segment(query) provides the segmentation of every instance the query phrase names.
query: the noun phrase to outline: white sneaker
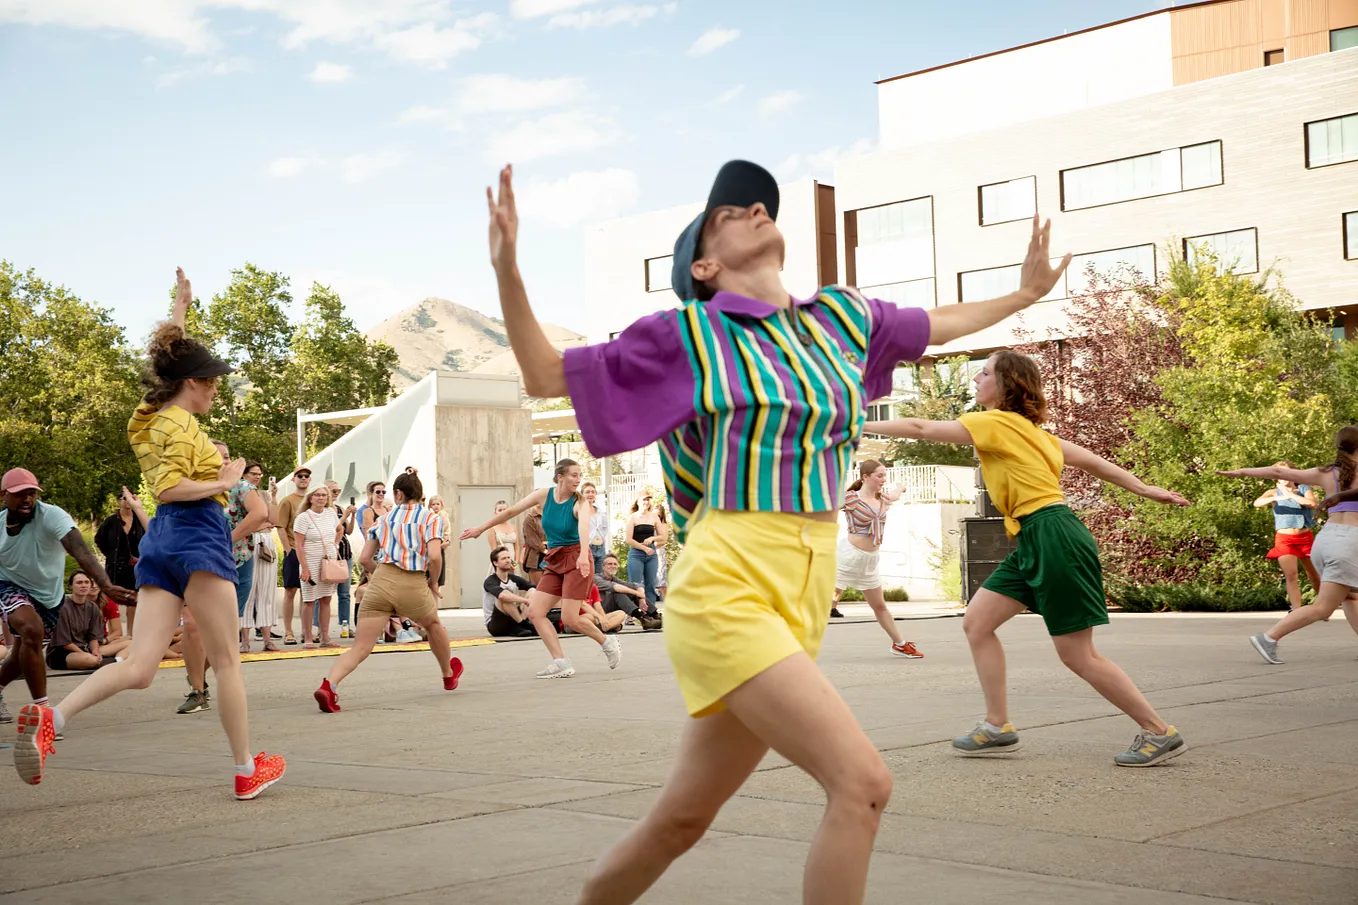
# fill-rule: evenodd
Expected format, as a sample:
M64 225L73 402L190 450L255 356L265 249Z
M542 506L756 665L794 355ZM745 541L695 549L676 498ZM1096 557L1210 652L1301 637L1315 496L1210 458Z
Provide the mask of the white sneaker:
M601 647L602 651L605 655L610 669L616 669L620 663L621 657L621 650L619 641L616 636L610 636Z
M568 658L562 660L553 660L547 668L536 673L536 677L542 679L565 678L571 677L576 673Z
M422 640L418 632L411 630L402 630L396 634L395 643L413 643Z

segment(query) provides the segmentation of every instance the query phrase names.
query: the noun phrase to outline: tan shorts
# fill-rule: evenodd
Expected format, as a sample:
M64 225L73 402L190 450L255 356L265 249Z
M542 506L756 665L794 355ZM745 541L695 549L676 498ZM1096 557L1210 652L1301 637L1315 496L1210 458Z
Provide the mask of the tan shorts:
M437 613L437 605L428 585L425 573L406 571L388 563L381 563L377 568L366 588L359 610L359 616L389 616L394 614L417 622Z

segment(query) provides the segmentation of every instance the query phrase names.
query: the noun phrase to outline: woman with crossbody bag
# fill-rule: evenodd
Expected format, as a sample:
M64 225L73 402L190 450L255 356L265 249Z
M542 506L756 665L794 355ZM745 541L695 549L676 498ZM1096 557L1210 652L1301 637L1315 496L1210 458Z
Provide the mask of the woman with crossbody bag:
M323 484L311 490L306 499L308 507L298 515L293 525L295 548L298 554L303 605L302 620L305 649L317 649L317 643L313 631L313 612L319 611L320 648L336 648L341 646L330 640L330 604L338 583L344 577L345 565L338 557L336 538L339 525L336 514L332 508L330 490Z

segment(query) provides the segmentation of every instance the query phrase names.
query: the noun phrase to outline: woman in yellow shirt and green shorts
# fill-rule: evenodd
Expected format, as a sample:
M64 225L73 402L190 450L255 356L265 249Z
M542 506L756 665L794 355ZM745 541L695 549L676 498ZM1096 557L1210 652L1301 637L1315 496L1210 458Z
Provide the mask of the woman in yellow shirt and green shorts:
M977 401L987 409L947 422L910 419L865 424L865 432L975 446L988 492L1005 518L1006 533L1019 544L970 600L963 625L984 693L987 716L970 734L954 739L953 747L966 754L1006 753L1019 749L1019 737L1008 717L1004 651L995 631L1026 608L1041 615L1063 663L1142 727L1129 749L1115 756L1117 766L1140 767L1156 765L1187 750L1181 735L1161 719L1134 683L1116 664L1099 654L1093 644L1093 627L1108 623L1100 561L1094 537L1067 506L1058 479L1067 464L1153 501L1186 506L1188 501L1175 492L1147 485L1115 464L1039 428L1048 416L1039 369L1031 358L1005 349L993 354L975 380Z

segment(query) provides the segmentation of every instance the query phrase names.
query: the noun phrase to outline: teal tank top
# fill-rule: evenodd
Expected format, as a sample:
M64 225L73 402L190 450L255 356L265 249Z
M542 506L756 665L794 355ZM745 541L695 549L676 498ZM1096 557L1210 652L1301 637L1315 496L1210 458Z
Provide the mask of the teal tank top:
M554 487L549 492L543 507L542 525L546 538L546 544L549 549L581 544L578 519L573 512L576 501L574 496L568 497L564 503L557 503L555 499L556 494Z

